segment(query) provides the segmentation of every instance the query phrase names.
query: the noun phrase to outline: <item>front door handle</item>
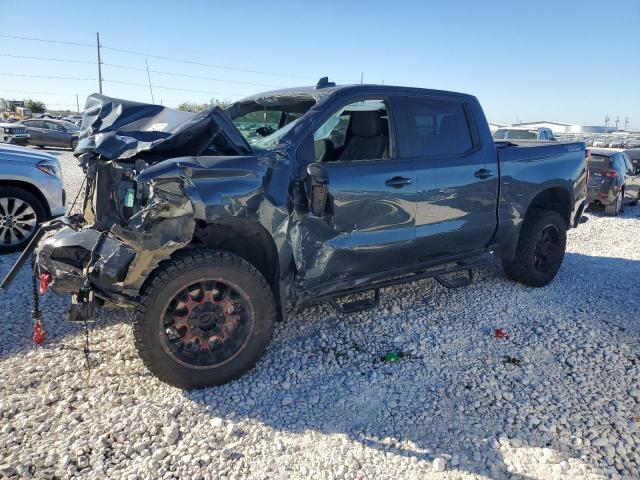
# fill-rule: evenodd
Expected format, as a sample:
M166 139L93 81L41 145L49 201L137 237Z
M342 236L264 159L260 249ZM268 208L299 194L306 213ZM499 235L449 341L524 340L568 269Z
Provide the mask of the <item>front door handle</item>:
M412 183L411 179L399 176L395 176L385 181L385 184L390 187L395 188L401 188Z
M474 176L481 179L485 179L493 176L493 172L484 168L479 170L474 173Z

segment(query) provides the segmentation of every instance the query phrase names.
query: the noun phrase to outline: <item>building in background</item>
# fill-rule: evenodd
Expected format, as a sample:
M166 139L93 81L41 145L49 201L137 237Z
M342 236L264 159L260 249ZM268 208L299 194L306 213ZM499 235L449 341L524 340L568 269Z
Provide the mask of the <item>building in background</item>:
M538 121L534 122L528 122L512 124L513 127L532 128L550 128L554 134L560 134L573 133L580 134L584 133L599 134L609 134L617 131L618 129L614 126L592 126L546 121Z

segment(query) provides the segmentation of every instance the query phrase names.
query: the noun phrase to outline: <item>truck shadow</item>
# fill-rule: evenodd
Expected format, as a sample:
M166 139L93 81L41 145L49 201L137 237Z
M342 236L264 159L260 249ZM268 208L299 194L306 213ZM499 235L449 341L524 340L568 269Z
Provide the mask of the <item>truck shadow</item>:
M252 372L237 381L221 387L183 393L212 416L262 423L273 429L299 434L312 430L330 436L344 436L356 452L371 448L425 462L444 455L449 468L495 478L530 478L519 470L557 478L576 474L599 475L593 458L601 458L602 449L590 445L593 430L605 436L615 434L612 425L628 425L629 433L633 431L634 400L629 397L614 409L607 408L607 399L626 397L630 372L640 369L640 355L637 349L640 333L640 308L637 304L639 261L568 253L565 265L554 282L544 289L530 289L500 278L448 293L438 285L421 286L430 293L428 298L411 298L402 306L403 313L395 315L378 310L368 316L340 316L323 307L309 308L280 325L267 355ZM619 345L619 369L590 357L593 346L601 342ZM407 288L390 288L384 292L387 308L412 294ZM606 390L599 379L603 375L619 375L620 393ZM397 364L382 361L385 352L403 350L404 356ZM513 335L507 340L498 340L491 334L498 326ZM601 424L602 415L590 421L592 408L607 410L608 421ZM616 286L600 296L602 286L610 283L616 277ZM415 328L403 333L402 322L411 322ZM570 429L566 423L567 414L576 418ZM265 388L270 390L268 402L263 401ZM284 358L283 351L299 353ZM563 406L570 397L579 401Z

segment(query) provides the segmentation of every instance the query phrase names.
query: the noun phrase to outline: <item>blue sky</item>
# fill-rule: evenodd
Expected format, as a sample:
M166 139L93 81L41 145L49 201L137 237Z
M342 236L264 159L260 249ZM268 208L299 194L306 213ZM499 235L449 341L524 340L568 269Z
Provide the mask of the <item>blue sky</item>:
M359 82L362 71L366 82L428 87L472 93L478 97L491 121L503 123L542 119L573 123L603 124L604 115L630 119L630 125L640 130L640 0L531 2L505 1L371 1L266 2L163 1L56 2L0 0L2 23L0 34L93 44L98 30L104 46L234 68L292 76L272 75L174 62L147 57L151 70L211 78L196 79L151 72L156 102L174 106L184 101L203 101L213 97L230 99L279 87L312 84L324 74L342 83ZM95 62L95 48L12 39L0 36L0 98L38 98L53 106L74 105L76 92L82 99L97 89L97 80L62 80L1 75L9 74L97 78L96 64L48 61L10 57L14 55ZM148 87L104 82L104 94L143 101L151 101ZM104 80L147 85L146 71L103 66ZM102 62L144 70L146 57L104 48Z

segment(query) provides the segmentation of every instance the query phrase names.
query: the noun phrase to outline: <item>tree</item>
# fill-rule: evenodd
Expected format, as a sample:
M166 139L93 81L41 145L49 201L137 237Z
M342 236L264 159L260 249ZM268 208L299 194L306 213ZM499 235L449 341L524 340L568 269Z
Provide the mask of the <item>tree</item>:
M46 105L41 101L39 101L31 99L26 99L24 103L26 108L30 109L32 113L44 113L46 110Z
M197 113L212 107L218 106L224 109L229 103L213 98L209 102L201 103L185 102L181 104L177 107L178 110L190 112Z

